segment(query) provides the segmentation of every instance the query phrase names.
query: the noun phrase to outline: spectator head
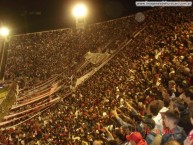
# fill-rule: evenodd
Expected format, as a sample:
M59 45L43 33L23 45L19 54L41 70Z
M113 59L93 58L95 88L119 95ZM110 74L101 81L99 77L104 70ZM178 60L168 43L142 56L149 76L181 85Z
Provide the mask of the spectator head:
M178 98L173 102L173 109L179 113L180 113L186 110L186 106L184 101L182 100L184 99Z
M175 74L175 70L172 68L170 71L169 76L170 78L174 78Z
M183 93L186 86L182 83L181 83L177 86L177 90L179 93Z
M145 130L149 130L150 128L150 130L154 129L155 125L155 122L152 118L146 117L142 119L142 123L144 124L144 128Z
M178 123L180 119L179 113L177 111L173 111L169 110L165 112L164 122L167 128L168 127L170 129L176 128L175 127Z
M88 145L88 143L84 141L82 141L81 145Z
M185 67L183 73L184 71L184 74L188 75L190 73L190 69L187 67Z
M93 145L103 145L103 142L100 140L94 140Z
M132 145L136 145L137 144L142 140L143 140L143 139L142 135L138 132L135 132L131 133L131 134L126 136L126 138Z
M117 141L113 140L109 140L111 141L108 141L108 145L118 145Z
M176 84L174 80L170 80L172 81L169 81L169 89L175 89L176 88Z
M188 109L191 123L193 126L193 101L191 101L188 105Z
M193 61L193 55L190 55L188 58L188 62L192 63Z
M135 129L127 125L124 125L119 128L123 131L123 134L128 134L132 131L131 130Z
M164 106L164 102L160 100L155 100L151 102L148 108L148 111L151 115L156 116L157 116L159 112Z
M165 97L163 98L164 104L164 106L168 108L170 104L170 98L169 97Z
M123 132L122 126L121 129L115 129L115 136L119 141L123 142L127 139L125 139L125 134Z
M174 140L170 140L168 141L163 145L180 145L180 143L178 141Z
M183 96L183 100L188 104L192 99L193 102L193 86L190 87L190 88L186 90Z

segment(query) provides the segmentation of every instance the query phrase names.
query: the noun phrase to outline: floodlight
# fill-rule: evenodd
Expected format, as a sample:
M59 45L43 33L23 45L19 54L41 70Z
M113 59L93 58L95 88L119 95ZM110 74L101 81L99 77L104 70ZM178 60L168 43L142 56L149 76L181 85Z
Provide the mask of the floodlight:
M73 11L73 15L76 17L85 17L87 13L87 9L85 5L83 4L78 4L74 7Z
M9 29L5 27L1 27L3 28L0 28L0 35L4 37L8 36L9 34Z

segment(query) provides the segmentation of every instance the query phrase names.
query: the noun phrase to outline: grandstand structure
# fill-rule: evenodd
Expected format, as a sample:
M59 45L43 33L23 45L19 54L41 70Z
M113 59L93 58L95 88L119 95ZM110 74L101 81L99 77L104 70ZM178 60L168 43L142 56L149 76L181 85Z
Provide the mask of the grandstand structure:
M116 107L120 107L124 101L134 99L134 107L139 102L147 102L146 98L140 98L148 94L151 98L158 98L161 93L155 89L157 83L156 76L162 76L162 85L167 87L169 80L182 81L191 79L192 75L192 65L185 64L189 68L189 72L182 72L186 69L179 65L178 66L172 61L174 56L178 57L183 50L185 57L192 53L193 35L193 7L182 8L177 7L172 9L160 8L151 10L144 12L145 20L141 22L136 21L134 15L97 24L89 25L83 30L77 30L72 28L33 33L14 36L10 38L7 54L4 77L6 81L11 80L18 84L18 90L14 89L15 101L0 123L0 127L6 129L1 134L4 138L0 142L4 143L9 141L14 144L21 143L21 139L26 144L38 141L44 144L70 144L75 141L77 145L83 141L90 142L87 136L91 135L91 138L102 138L100 133L96 134L96 124L99 122L105 126L111 125L116 126L117 124L109 117L111 110ZM170 67L174 68L177 74L174 78L168 75L170 72ZM20 140L13 135L13 131L16 135L22 134ZM11 140L6 135L12 136Z

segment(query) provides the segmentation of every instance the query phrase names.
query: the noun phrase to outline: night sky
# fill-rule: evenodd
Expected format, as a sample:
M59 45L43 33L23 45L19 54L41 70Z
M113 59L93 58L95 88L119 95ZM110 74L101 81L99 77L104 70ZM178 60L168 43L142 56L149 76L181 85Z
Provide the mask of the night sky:
M75 20L72 14L72 8L76 3L81 1L75 0L0 0L0 25L4 25L8 26L11 30L12 34L20 34L25 33L42 31L58 29L70 27L75 27ZM87 22L90 24L100 22L117 18L133 14L139 11L143 11L150 8L140 8L135 6L135 0L81 0L86 3L88 7L88 13Z

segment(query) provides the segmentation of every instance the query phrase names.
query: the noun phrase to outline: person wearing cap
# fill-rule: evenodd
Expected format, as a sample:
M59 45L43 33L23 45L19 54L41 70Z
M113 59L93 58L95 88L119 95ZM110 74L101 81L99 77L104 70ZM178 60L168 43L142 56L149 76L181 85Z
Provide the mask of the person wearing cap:
M127 141L132 145L148 145L146 141L143 139L142 135L138 132L132 132L131 134L126 136Z

